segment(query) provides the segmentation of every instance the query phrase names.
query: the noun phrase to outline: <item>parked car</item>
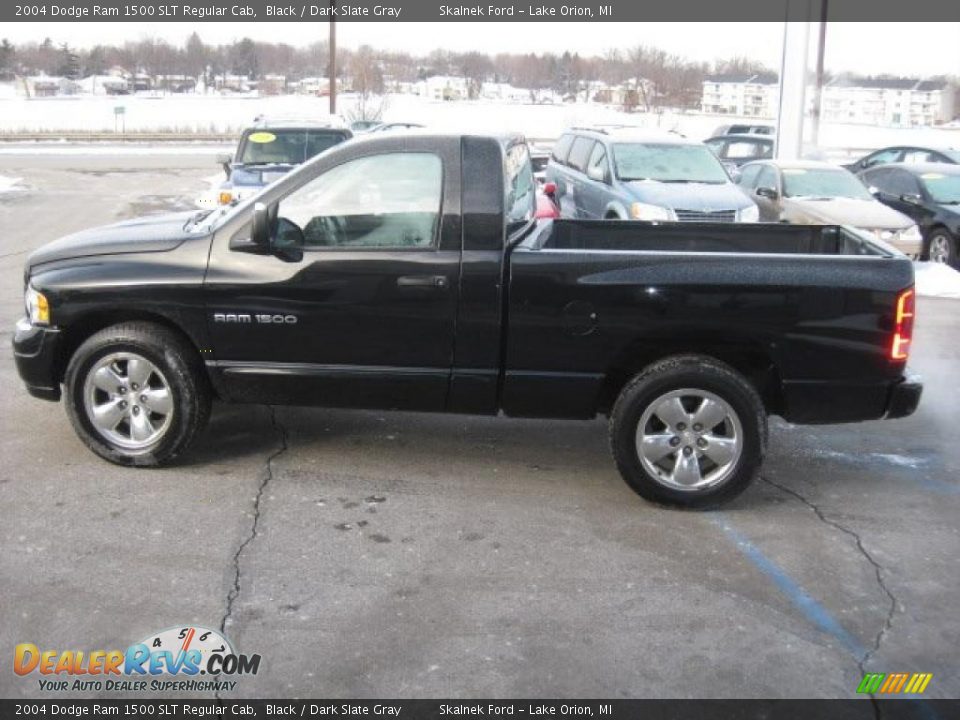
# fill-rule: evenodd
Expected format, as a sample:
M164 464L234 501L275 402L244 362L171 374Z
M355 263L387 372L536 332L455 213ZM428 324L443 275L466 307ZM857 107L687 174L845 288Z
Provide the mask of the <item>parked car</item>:
M630 129L574 129L564 134L555 145L546 172L546 181L556 183L556 197L562 216L568 218L695 222L752 222L758 219L757 207L732 181L712 151L704 144L669 133Z
M554 199L556 191L556 186L552 183L547 183L537 187L536 194L536 204L535 217L539 220L556 219L560 217L560 211Z
M742 165L756 160L772 158L774 150L774 138L768 135L728 134L705 139L704 144L711 149L735 180Z
M352 137L353 133L335 120L312 124L301 122L293 123L274 123L269 120L261 120L243 132L234 156L218 156L217 162L223 166L227 178L218 191L218 203L222 205L233 203L250 197L310 158Z
M859 176L879 201L912 218L919 226L924 238L924 256L933 262L960 265L960 164L930 163L915 164L896 164L877 166L862 172Z
M350 123L350 128L353 133L358 134L366 132L382 124L382 121L376 120L356 120Z
M609 415L613 457L626 482L645 498L688 506L714 505L741 492L758 473L766 445L768 414L796 423L831 423L907 416L916 409L923 387L905 370L913 332L913 264L864 235L839 227L567 221L534 222L535 185L523 138L386 133L341 145L311 160L239 206L134 220L79 233L41 247L28 257L24 274L26 315L17 325L12 344L18 370L31 395L64 402L75 431L94 453L114 463L139 467L169 463L181 458L204 427L213 397L232 402L358 407L570 419Z
M916 223L910 218L886 206L875 199L860 180L846 169L825 162L769 160L750 163L741 169L740 185L754 197L760 209L760 220L766 222L784 222L794 224L841 224L861 229L890 244L908 256L919 257L922 252L922 237Z
M775 130L774 125L764 124L736 123L732 124L722 125L715 129L713 136L734 135L775 135Z
M421 124L409 122L392 122L388 123L381 123L370 129L369 132L374 133L402 130L423 129L425 126Z
M530 143L529 148L530 159L534 173L535 178L539 184L545 184L546 170L550 157L550 149Z
M873 152L858 160L844 166L852 172L857 173L877 165L899 163L941 163L956 164L960 163L960 149L951 147L928 147L912 146L896 146L884 148Z

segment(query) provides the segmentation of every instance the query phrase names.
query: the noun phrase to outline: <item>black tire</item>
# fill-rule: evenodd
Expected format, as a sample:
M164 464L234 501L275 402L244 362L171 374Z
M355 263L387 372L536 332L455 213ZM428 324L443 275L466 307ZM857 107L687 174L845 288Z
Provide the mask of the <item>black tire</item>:
M692 508L702 508L720 505L744 491L758 474L767 443L767 417L762 401L754 387L740 374L728 365L706 356L678 355L661 360L648 367L625 386L617 399L610 417L609 431L612 452L621 475L632 489L646 499L657 503ZM717 480L714 484L695 489L678 489L669 485L668 473L655 466L661 477L648 470L641 458L637 445L638 426L645 413L670 393L690 389L703 391L724 401L737 417L726 415L723 423L738 422L739 456L725 465L726 471L716 465ZM668 464L679 462L680 454L675 454L663 459ZM712 467L712 460L694 460L700 466ZM645 422L661 422L654 414ZM677 432L665 426L662 433ZM691 399L685 396L680 401L687 404ZM693 458L702 457L700 451Z
M958 242L946 228L934 228L927 239L924 254L925 259L933 261L932 252L932 248L938 243L946 249L946 253L940 261L949 266L957 266L958 252Z
M97 455L117 465L145 467L170 464L183 454L206 425L211 410L211 392L197 355L193 348L176 333L162 326L147 322L128 322L102 329L83 342L70 359L65 378L65 403L70 420L78 436ZM169 387L170 418L161 434L144 447L129 449L115 443L94 426L85 404L85 390L88 377L97 365L108 357L116 354L137 356L147 360L159 371Z

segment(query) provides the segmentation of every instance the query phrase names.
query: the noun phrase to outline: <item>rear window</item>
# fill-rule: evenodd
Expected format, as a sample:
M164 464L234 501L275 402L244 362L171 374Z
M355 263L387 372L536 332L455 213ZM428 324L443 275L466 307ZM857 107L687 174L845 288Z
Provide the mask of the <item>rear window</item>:
M565 163L571 146L574 140L574 136L567 134L561 137L555 144L551 156L554 161L562 163Z
M577 137L573 144L568 157L568 164L572 167L582 172L585 171L587 161L592 151L595 141L587 137Z
M299 164L343 141L345 137L343 133L326 130L280 129L265 129L250 132L242 142L238 162L249 165L264 164L281 164L292 165Z
M528 224L533 219L535 212L535 182L529 157L528 147L524 144L515 144L507 150L504 160L505 186L505 199L504 206L506 229L508 235Z

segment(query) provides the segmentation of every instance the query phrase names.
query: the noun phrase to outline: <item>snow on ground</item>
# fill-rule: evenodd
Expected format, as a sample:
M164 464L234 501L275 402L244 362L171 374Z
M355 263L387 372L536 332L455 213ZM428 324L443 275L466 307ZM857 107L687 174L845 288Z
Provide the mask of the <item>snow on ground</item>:
M21 178L12 178L0 175L0 193L12 192L25 189L21 184Z
M915 283L917 294L922 296L956 298L960 299L960 272L944 264L925 262L923 263L915 263Z
M0 93L0 132L33 131L113 131L120 126L132 131L237 133L261 114L278 117L327 117L328 98L300 95L261 97L254 95L229 96L194 94L159 96L96 96L84 95L47 98L7 97ZM615 107L592 103L562 104L529 104L501 101L475 101L443 102L412 95L387 95L383 120L417 122L439 130L478 132L520 131L530 138L554 139L569 126L603 123L620 123L678 131L699 140L710 136L719 125L737 121L742 118L691 113L625 113ZM820 131L822 148L863 149L903 143L960 145L960 129L903 129L826 123ZM345 94L340 97L339 111L347 116L356 103L356 96ZM124 107L124 116L115 116L114 108Z

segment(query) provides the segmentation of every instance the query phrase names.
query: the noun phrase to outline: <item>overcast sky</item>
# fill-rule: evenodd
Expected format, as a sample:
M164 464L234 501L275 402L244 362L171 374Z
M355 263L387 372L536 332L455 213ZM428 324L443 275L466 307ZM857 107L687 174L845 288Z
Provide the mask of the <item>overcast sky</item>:
M602 54L611 48L627 48L641 43L654 45L699 61L739 55L753 57L772 67L779 67L783 23L589 23L568 22L478 23L470 22L423 23L340 22L337 27L338 41L349 48L366 43L378 48L424 53L439 47L452 50L482 50L490 53L528 51L539 52L568 50L588 55ZM829 24L826 63L829 70L914 75L960 74L960 23L840 23ZM48 36L58 43L87 47L99 43L121 44L127 40L152 36L180 44L196 29L206 43L221 44L247 36L256 40L281 41L300 46L327 37L328 23L231 22L174 23L48 23L10 23L0 33L14 42L39 41Z

